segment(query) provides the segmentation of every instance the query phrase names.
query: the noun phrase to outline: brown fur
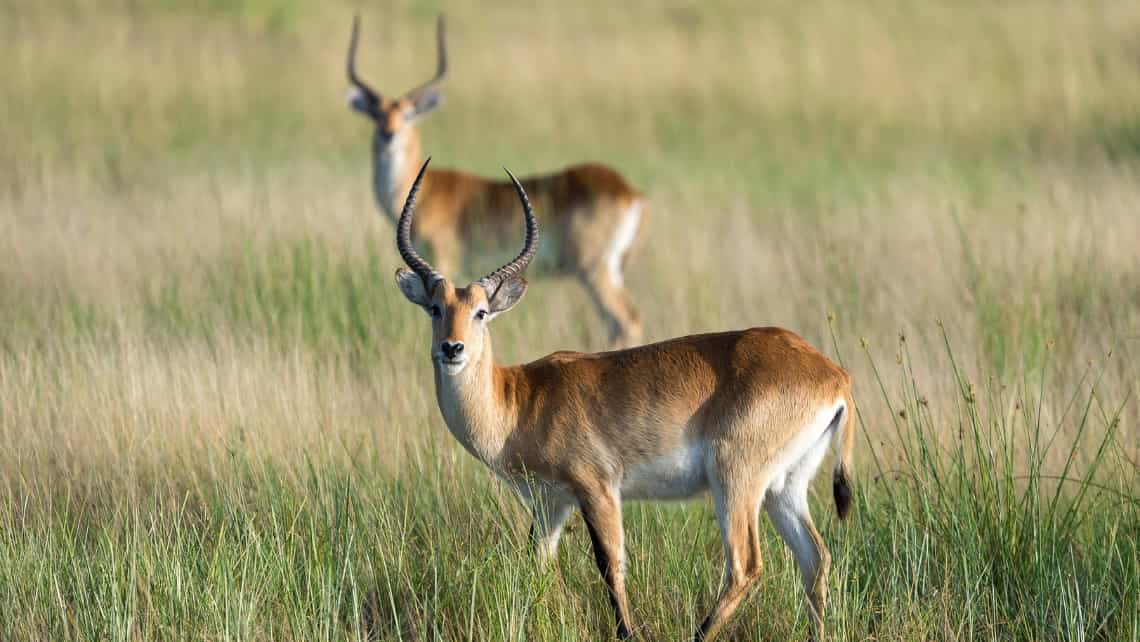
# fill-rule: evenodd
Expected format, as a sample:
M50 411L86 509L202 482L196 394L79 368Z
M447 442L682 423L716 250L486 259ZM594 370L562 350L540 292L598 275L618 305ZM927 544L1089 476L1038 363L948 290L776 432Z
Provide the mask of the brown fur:
M822 635L830 555L811 519L807 489L830 444L841 441L835 479L837 510L844 515L850 500L847 483L852 444L852 387L847 373L794 333L776 327L689 336L635 348L594 354L561 351L525 365L505 367L495 363L489 329L491 320L520 302L528 286L523 274L538 251L539 225L522 182L513 184L526 221L525 241L517 257L477 282L459 289L414 250L416 195L427 170L426 162L417 172L397 222L397 246L408 267L396 271L397 285L408 299L428 312L432 320L431 353L438 405L449 430L464 447L512 485L534 512L530 538L541 561L554 555L561 530L574 508L580 508L591 538L598 567L610 593L619 638L633 635L624 579L625 565L621 505L624 495L634 499L678 499L708 490L714 499L725 551L724 579L718 601L695 634L700 641L715 638L759 576L762 567L757 520L761 506L795 555L809 600L814 633ZM422 218L418 230L446 223L455 230L474 229L476 220L461 225L456 204L482 198L487 208L477 222L492 228L504 222L485 213L507 210L508 200L501 190L451 172L430 175L452 209L444 218ZM617 180L600 168L531 181L538 199L590 191L571 187L584 180ZM370 115L378 110L379 98L356 79L351 65L357 33L354 27L348 72L360 92L353 104ZM431 82L415 92L416 105L436 105ZM446 69L441 28L439 80ZM604 261L612 269L622 257L612 252ZM377 179L378 193L393 187ZM404 136L398 145L405 155L409 139Z
M487 293L477 283L458 289L444 279L429 293L416 275L403 268L396 277L409 300L440 313L433 321L432 350L438 403L448 428L469 451L521 491L535 509L536 548L553 551L564 515L552 519L543 502L581 507L591 532L599 568L609 587L620 636L632 631L624 584L621 488L633 470L698 443L707 458L705 468L722 523L726 554L725 584L714 608L696 635L699 640L714 637L758 578L761 566L756 518L762 502L774 519L791 519L776 498L764 496L777 462L812 427L820 412L844 401L830 427L842 431L836 481L850 466L851 381L846 372L797 335L777 327L688 336L626 350L598 353L558 352L520 366L501 366L494 362L488 320L478 319L478 312L503 313L521 299L525 283L506 301L487 301ZM830 554L807 514L795 518L816 552L802 566L815 630L821 635ZM447 372L436 349L443 342L464 343L465 364L459 372ZM805 435L813 440L826 438L827 433Z
M647 214L647 200L612 168L598 164L581 164L546 175L521 180L542 218L549 256L539 260L553 273L574 276L584 285L608 327L609 341L616 347L635 345L641 338L640 316L623 285L619 269L625 264L632 242L620 252L617 275L606 258L635 206L641 212L632 234L638 234ZM520 211L512 184L459 171L432 169L425 177L412 240L428 244L436 267L444 274L454 274L466 255L502 248L513 235L510 223ZM425 93L421 90L394 100L356 94L349 104L375 122L373 141L373 176L375 196L384 213L395 223L400 206L422 162L424 154L415 121L438 106L437 87Z

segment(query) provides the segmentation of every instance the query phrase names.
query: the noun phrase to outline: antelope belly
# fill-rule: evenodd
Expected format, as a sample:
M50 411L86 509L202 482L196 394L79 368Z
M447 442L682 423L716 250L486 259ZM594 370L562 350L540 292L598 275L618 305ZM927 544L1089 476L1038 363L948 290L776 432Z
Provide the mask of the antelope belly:
M621 491L623 499L684 499L707 490L708 482L705 470L705 449L697 445L688 445L674 451L639 463L628 468L622 480Z

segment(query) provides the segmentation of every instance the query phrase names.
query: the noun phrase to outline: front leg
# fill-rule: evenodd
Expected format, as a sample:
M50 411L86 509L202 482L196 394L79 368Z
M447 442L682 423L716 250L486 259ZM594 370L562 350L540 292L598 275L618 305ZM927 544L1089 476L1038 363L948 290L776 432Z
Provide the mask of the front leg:
M463 246L453 234L439 234L432 237L429 241L433 261L438 272L451 278L457 274L456 270L460 268L463 260Z
M554 492L540 492L531 494L530 503L533 520L529 537L532 549L541 567L545 568L555 556L562 530L575 505L574 501Z
M613 490L607 488L599 492L586 494L579 500L592 543L597 565L609 589L611 603L615 613L618 638L624 640L632 637L632 629L624 581L625 564L624 553L624 538L620 500Z

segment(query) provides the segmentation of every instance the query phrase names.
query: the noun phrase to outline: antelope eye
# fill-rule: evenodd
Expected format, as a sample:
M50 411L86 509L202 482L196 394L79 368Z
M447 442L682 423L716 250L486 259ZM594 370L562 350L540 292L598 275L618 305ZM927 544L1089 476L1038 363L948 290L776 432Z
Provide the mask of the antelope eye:
M476 319L481 321L485 319L487 315L488 314L486 310L478 310L475 315Z
M429 315L433 318L437 319L442 317L442 311L438 305L433 305L429 307Z

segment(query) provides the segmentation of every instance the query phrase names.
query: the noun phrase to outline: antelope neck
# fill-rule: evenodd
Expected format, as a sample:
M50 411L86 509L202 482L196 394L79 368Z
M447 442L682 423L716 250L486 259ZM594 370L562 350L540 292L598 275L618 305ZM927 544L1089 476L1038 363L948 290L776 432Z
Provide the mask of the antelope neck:
M385 214L395 226L398 221L401 205L409 190L417 169L422 162L421 146L417 132L410 124L405 130L395 135L386 143L381 140L379 134L373 137L373 179L375 196Z
M515 427L517 413L506 404L505 392L512 369L499 366L494 359L489 332L483 337L484 345L481 355L455 376L443 373L437 360L433 365L438 405L449 430L468 452L492 468L498 468L502 460L504 447Z

